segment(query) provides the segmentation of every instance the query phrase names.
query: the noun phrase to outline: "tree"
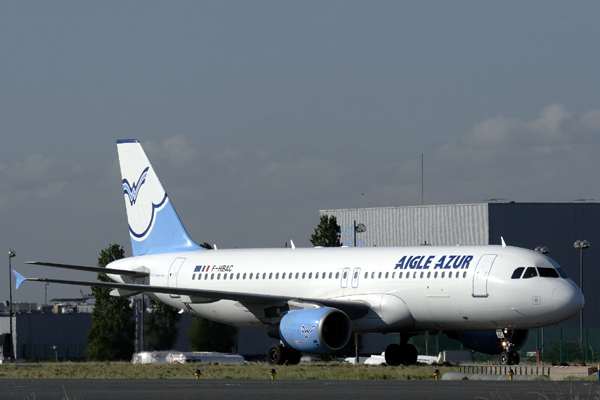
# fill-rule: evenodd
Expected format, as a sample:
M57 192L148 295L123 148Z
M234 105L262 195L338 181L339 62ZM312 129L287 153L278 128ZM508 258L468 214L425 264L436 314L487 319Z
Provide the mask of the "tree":
M337 222L336 216L321 215L319 223L315 231L310 240L314 246L331 247L338 247L342 245L340 241L341 233L341 229Z
M190 347L191 351L203 351L230 352L235 345L237 331L236 327L223 324L199 317L195 317L188 331Z
M171 350L176 342L178 331L177 323L181 318L181 314L179 314L179 310L154 299L150 299L150 306L153 311L146 316L144 332L145 336L145 343L149 350Z
M135 331L134 310L127 298L109 296L112 289L92 287L92 292L95 302L92 314L92 327L87 335L88 343L86 355L89 360L101 361L130 360L134 352L134 339ZM123 247L113 243L107 248L101 251L98 260L98 266L105 267L111 262L125 257ZM105 282L112 282L105 274L98 274L98 280Z

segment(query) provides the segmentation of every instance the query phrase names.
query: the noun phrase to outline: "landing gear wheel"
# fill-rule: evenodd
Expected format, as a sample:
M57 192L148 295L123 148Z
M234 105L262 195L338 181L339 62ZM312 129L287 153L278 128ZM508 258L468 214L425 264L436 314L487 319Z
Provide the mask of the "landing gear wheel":
M520 362L520 358L519 353L515 352L511 352L510 354L509 352L510 358L510 365L518 365Z
M417 360L418 354L416 347L412 345L408 344L392 344L387 347L385 351L385 355L386 363L391 366L408 365L416 364Z
M511 365L511 358L509 353L505 351L501 352L499 357L500 361L500 364L503 365Z
M418 352L415 346L410 344L406 344L405 346L404 344L405 350L404 349L405 357L405 365L413 365L417 363L418 356Z
M267 355L267 357L269 364L274 365L283 365L286 359L285 355L285 348L280 344L273 344L269 349Z
M402 349L400 345L396 344L391 344L386 347L385 353L385 359L386 363L390 366L399 366L402 362L403 359L402 354Z
M300 362L302 355L303 354L299 351L287 348L286 349L286 356L287 364L290 365L296 365Z

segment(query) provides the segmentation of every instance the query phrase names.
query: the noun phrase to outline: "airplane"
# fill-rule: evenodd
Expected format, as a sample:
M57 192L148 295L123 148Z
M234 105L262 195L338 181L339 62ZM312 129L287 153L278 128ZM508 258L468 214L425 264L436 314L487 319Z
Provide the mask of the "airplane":
M77 298L54 298L49 301L52 302L68 302L66 303L73 302L88 302L86 301L93 298L93 296L91 295L85 295L81 289L80 291L81 297Z
M474 246L354 247L246 249L203 249L190 238L138 140L117 140L117 146L133 256L112 262L106 268L39 262L27 262L31 264L104 273L115 282L85 282L47 278L26 278L14 271L18 288L25 280L111 288L111 295L127 297L142 293L190 314L235 326L265 329L268 335L281 341L268 349L267 358L271 364L293 364L299 362L301 353L321 354L336 353L347 345L353 334L374 333L399 333L399 344L389 344L385 350L385 360L389 366L416 364L418 353L416 347L408 342L411 337L422 333L445 334L460 341L468 348L487 354L499 354L501 364L519 364L518 351L527 339L529 329L558 324L578 314L584 304L583 294L557 263L546 255L527 249L502 245Z

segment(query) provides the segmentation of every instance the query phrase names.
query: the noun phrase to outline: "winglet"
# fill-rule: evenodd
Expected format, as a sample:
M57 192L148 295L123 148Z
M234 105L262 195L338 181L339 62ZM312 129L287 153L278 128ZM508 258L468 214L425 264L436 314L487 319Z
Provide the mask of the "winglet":
M505 248L506 246L506 244L502 236L501 239L502 247Z
M16 278L16 289L19 289L20 285L25 281L28 279L24 277L23 276L13 269L12 271Z

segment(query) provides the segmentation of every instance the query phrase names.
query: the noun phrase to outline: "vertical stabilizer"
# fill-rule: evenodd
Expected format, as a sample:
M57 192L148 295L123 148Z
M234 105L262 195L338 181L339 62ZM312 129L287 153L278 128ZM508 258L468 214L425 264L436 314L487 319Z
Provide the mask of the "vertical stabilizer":
M191 240L180 220L145 153L140 143L136 140L117 140L117 146L125 201L133 254L134 256L181 251L190 251L203 249Z

